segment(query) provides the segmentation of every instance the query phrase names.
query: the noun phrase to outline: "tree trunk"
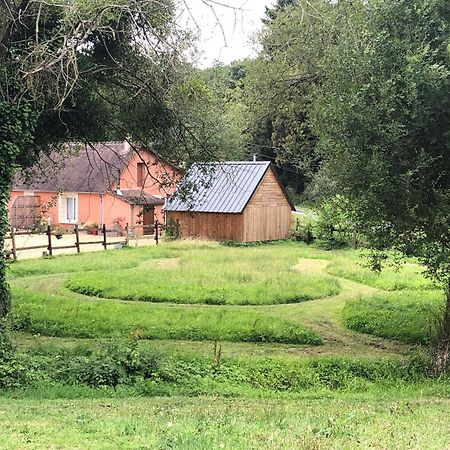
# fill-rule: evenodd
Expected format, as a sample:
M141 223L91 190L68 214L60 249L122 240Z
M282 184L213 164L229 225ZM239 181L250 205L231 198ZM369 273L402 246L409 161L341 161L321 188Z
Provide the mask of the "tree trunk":
M8 228L8 216L7 205L10 193L11 177L11 170L3 165L3 162L0 157L0 319L4 318L8 313L10 309L10 295L8 286L5 278L6 274L6 266L3 252L4 242L4 237Z
M446 301L443 318L438 332L436 344L432 356L432 362L430 368L430 372L432 376L437 376L443 373L448 368L450 360L450 281L446 288Z
M354 226L352 233L351 245L353 249L356 249L358 246L358 229L355 227Z

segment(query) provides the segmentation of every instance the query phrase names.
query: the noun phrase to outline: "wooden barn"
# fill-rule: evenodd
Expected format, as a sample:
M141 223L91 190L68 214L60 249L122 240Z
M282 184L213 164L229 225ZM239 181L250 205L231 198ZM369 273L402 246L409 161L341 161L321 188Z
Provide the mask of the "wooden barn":
M260 161L256 162L236 162L197 164L192 166L165 207L167 223L178 223L181 237L196 237L215 240L232 240L246 242L283 239L289 236L292 219L291 211L295 209L284 188L281 184L270 162Z

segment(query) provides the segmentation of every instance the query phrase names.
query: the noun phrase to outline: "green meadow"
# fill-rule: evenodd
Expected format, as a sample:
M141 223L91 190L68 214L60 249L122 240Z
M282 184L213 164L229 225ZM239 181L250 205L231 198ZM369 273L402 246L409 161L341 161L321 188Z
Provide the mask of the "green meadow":
M293 241L249 246L226 246L215 243L190 241L162 242L158 247L135 248L16 262L7 271L13 294L12 336L17 347L15 357L0 367L0 426L7 432L0 435L0 448L70 448L88 446L92 448L209 448L445 448L450 444L446 417L450 403L450 378L430 379L427 374L428 350L436 332L436 322L442 307L443 293L426 278L414 260L376 275L365 268L361 253L350 250L327 251Z

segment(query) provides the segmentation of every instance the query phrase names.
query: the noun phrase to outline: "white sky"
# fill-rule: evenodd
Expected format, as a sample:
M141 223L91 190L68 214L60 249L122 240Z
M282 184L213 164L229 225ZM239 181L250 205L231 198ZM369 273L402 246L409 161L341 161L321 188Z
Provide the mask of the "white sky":
M251 39L257 30L261 27L266 5L270 6L274 4L276 0L180 0L179 6L182 10L181 17L182 22L199 34L199 49L201 53L198 59L198 64L202 67L212 66L216 60L226 64L236 60L255 55L257 50ZM237 9L233 9L222 5L227 5Z

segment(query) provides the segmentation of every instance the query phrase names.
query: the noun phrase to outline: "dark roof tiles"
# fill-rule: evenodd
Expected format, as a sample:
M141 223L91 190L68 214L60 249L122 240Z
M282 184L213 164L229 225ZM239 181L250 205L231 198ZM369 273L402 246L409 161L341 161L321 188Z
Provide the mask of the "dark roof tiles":
M117 193L115 195L121 198L128 203L135 205L145 205L149 206L164 205L164 199L148 194L141 190L120 190L121 194Z
M133 153L133 149L123 142L102 142L90 145L76 144L67 147L65 154L51 154L47 156L42 156L33 167L17 175L13 184L13 190L32 190L56 192L93 192L103 193L110 189L112 185L118 181L121 172L126 166Z

